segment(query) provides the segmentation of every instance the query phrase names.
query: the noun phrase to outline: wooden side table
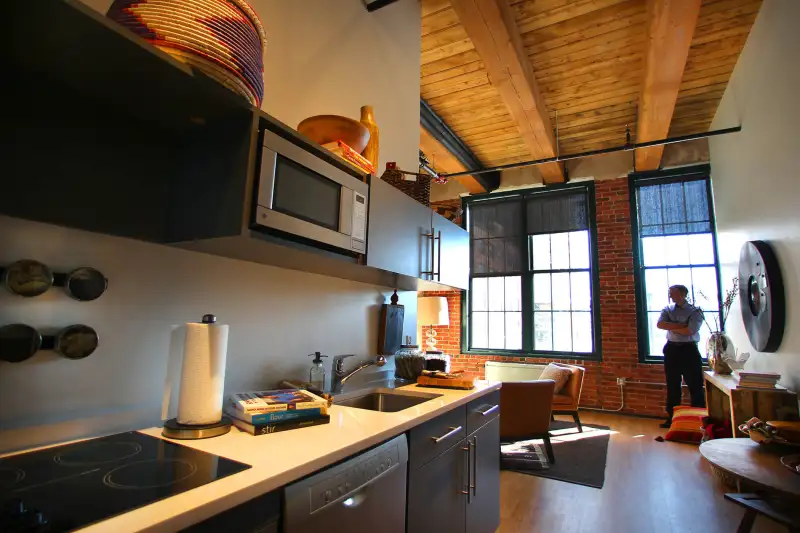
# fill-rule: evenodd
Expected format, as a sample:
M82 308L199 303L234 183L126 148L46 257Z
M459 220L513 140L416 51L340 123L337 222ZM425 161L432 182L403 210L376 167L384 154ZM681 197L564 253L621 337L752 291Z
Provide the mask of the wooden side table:
M706 387L706 403L710 417L724 420L729 419L732 425L733 437L744 437L743 433L738 431L738 426L746 422L753 417L758 417L761 421L799 419L798 402L796 393L779 386L774 389L765 389L739 388L737 379L730 375L723 375L717 374L712 371L705 371L704 376Z
M796 508L796 503L783 500L772 500L756 494L728 494L724 496L726 500L731 501L742 507L746 510L738 529L736 533L750 533L758 515L763 515L786 527L790 533L800 533L800 513Z
M761 445L749 439L714 439L701 444L699 450L702 456L715 467L732 476L741 479L746 485L752 489L791 499L800 500L800 474L794 473L780 463L781 455L796 453L792 447Z
M780 461L781 456L792 453L795 449L784 446L760 445L749 439L714 439L701 444L699 451L715 470L715 474L723 480L732 478L741 492L743 483L759 494L726 494L725 498L747 509L738 530L742 533L749 533L758 514L763 514L788 527L791 533L800 532L800 514L795 510L800 499L800 475L783 466Z

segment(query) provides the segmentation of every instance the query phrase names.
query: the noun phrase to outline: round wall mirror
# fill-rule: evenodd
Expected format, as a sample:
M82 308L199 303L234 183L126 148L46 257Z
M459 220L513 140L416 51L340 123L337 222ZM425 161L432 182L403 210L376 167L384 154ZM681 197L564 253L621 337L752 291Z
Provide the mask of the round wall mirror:
M743 246L740 254L739 273L741 314L750 342L756 350L763 352L776 352L781 343L785 326L785 301L783 281L777 258L771 246L763 241L750 241Z

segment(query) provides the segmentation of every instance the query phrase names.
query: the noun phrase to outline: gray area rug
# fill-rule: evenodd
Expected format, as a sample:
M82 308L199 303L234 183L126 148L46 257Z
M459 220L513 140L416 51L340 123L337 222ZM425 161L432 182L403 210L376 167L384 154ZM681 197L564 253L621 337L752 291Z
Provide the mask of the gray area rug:
M602 489L604 482L610 433L610 427L583 424L583 433L579 433L576 426L572 422L553 421L550 428L551 440L554 450L555 464L548 463L542 439L536 439L503 444L501 448L501 469Z

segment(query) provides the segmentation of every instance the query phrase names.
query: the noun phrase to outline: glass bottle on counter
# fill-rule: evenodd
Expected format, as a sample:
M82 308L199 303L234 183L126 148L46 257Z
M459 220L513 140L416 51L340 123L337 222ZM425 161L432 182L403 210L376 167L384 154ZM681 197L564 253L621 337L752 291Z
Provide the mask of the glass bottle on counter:
M309 354L310 357L315 357L312 362L312 366L309 372L309 383L313 389L321 392L324 391L326 374L323 364L322 357L328 357L316 351L314 354Z

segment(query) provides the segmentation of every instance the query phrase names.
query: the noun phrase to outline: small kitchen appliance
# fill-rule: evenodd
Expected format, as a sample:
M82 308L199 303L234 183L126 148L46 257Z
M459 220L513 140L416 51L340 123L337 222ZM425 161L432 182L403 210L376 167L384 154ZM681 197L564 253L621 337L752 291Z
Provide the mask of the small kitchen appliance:
M222 414L228 333L228 325L216 325L216 316L207 313L200 323L186 323L185 328L185 335L177 412L177 417L165 422L162 434L166 437L176 439L200 439L218 436L228 433L233 422ZM167 411L171 394L165 394L163 412ZM169 374L166 381L171 384L172 378Z
M248 465L137 432L128 432L6 457L0 460L0 530L4 533L50 533L72 531L209 483L250 468Z
M359 257L366 253L369 186L359 178L356 171L349 173L321 158L296 143L266 129L261 132L261 148L252 224L252 229L276 232L282 236L351 256Z

